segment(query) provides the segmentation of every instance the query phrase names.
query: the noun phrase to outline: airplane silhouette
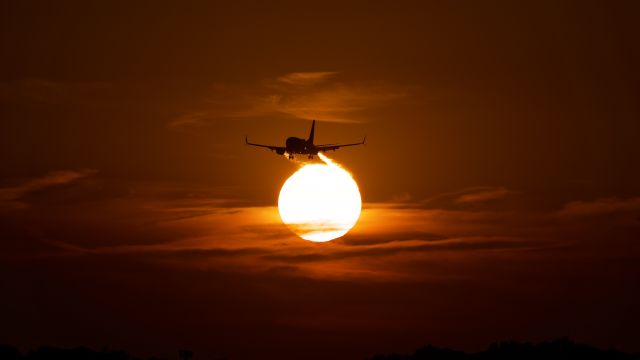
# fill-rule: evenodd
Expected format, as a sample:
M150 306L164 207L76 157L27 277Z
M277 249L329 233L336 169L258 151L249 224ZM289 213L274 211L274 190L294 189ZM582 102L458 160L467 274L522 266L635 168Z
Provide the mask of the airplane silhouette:
M334 151L342 147L361 145L365 143L366 137L364 138L362 142L345 144L330 144L314 145L314 138L315 120L313 120L310 132L309 138L305 140L297 137L291 137L287 138L284 147L259 144L249 142L247 136L244 142L248 145L267 148L275 152L280 155L288 154L289 159L293 159L295 154L308 155L309 159L311 159L320 152L324 152L333 150Z

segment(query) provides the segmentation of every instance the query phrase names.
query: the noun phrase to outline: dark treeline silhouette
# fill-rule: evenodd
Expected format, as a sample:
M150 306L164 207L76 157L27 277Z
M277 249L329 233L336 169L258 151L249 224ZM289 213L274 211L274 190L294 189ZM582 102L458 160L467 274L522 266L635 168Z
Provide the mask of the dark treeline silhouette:
M630 354L611 349L603 350L587 345L576 343L567 338L563 338L553 341L536 344L507 341L493 344L486 350L475 353L470 353L427 345L408 355L395 354L375 356L369 360L495 360L511 359L519 360L600 359L628 360L629 359L640 360L640 354ZM124 351L117 351L105 350L97 351L84 347L68 349L52 347L42 347L24 354L14 347L6 345L0 345L0 360L140 360ZM178 357L182 360L189 360L193 358L193 353L189 350L179 350ZM270 358L269 354L264 354L258 357L264 359ZM153 357L148 360L161 360Z
M371 360L474 360L514 359L521 360L592 359L616 359L625 360L636 359L640 360L640 354L629 354L612 349L602 350L589 345L575 343L566 337L553 341L536 344L507 341L493 344L486 350L475 353L469 353L428 345L417 350L413 354L407 355L394 354L374 356Z
M97 351L84 347L80 347L68 349L53 347L41 347L36 350L23 354L16 348L8 345L0 345L0 360L141 360L132 356L128 353L124 351L103 350ZM153 357L148 360L165 360ZM190 358L184 358L188 360Z

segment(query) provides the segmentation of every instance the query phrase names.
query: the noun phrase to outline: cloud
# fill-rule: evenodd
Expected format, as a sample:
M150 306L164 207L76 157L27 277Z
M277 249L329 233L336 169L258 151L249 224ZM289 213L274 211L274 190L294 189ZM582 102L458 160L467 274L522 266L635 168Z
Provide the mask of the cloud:
M67 170L51 172L41 177L30 179L12 187L0 188L0 208L13 208L18 207L18 208L26 206L25 204L18 201L25 196L31 193L51 187L63 185L71 183L88 176L95 174L98 171L91 169L82 169L84 170L72 171Z
M515 193L515 192L506 188L502 187L488 187L486 188L475 188L468 191L470 192L460 195L456 200L456 202L461 203L474 203L483 202L500 199Z
M167 126L169 128L173 128L196 127L206 125L207 121L211 114L204 111L199 111L201 112L196 112L184 114L172 120Z
M425 208L424 204L407 202L402 204L366 203L357 225L344 237L328 243L314 243L300 239L282 223L275 206L252 206L226 197L223 190L143 183L126 185L128 192L108 193L102 198L89 194L90 201L83 200L81 193L91 187L74 187L64 190L75 194L53 202L49 197L29 199L30 206L19 212L10 212L0 223L0 231L9 238L5 243L23 256L34 256L43 252L50 256L71 256L85 254L108 256L134 256L173 267L208 269L228 273L268 273L280 276L349 281L436 281L467 276L482 264L534 258L540 254L561 254L589 243L591 247L582 251L614 254L619 247L602 247L601 237L612 233L604 222L591 221L577 232L571 221L565 221L554 212L535 212L506 208L488 210L481 207ZM1 190L3 204L19 201L28 194L55 186L72 183L92 174L92 170L51 173ZM463 195L478 195L478 203L507 192L497 188L466 189L446 196L453 203ZM608 211L638 208L638 199L598 201L607 204ZM614 238L608 237L608 246L613 241L627 241L628 234L619 230ZM596 206L586 201L569 204L562 211L575 213L576 204Z
M370 204L364 210L359 224L345 237L329 243L319 244L299 239L281 223L276 207L244 207L240 205L227 205L215 199L203 199L190 203L190 199L177 199L173 201L155 201L151 199L134 197L130 199L103 203L101 207L82 208L40 224L42 241L54 247L58 252L112 255L135 254L176 266L215 269L219 271L244 273L269 272L275 269L288 268L287 276L322 278L348 281L358 279L374 281L406 279L416 280L431 275L416 273L405 268L412 262L433 261L453 253L463 257L477 252L516 251L549 246L549 243L520 234L514 234L499 225L503 215L483 212L453 211L413 208L392 208ZM95 233L89 242L85 239L91 232ZM85 232L81 228L91 224Z
M565 204L564 206L557 214L562 217L590 217L622 212L627 212L640 211L640 197L634 197L626 199L616 198L605 198L592 201L576 201Z
M408 96L410 92L405 88L385 82L345 80L338 77L338 72L295 72L249 84L232 83L212 85L204 105L199 109L182 114L169 122L167 127L177 129L202 125L214 120L285 116L298 119L315 119L336 122L363 122L367 119L366 112L386 106Z
M445 236L431 233L417 230L419 231L402 232L402 231L395 232L391 234L387 233L367 234L358 233L354 235L350 234L339 240L338 241L350 246L374 245L392 242L412 241L416 241L432 242L445 240L449 239Z
M381 257L393 255L400 253L409 252L415 254L425 252L448 251L456 251L460 250L469 251L494 250L523 248L540 246L539 243L531 241L521 241L517 239L505 238L493 238L471 237L470 238L441 240L436 242L416 240L393 244L389 243L381 245L361 247L356 248L348 247L333 249L335 251L321 252L315 251L302 254L290 254L268 255L264 257L274 260L299 263L336 260L355 257Z
M414 202L413 206L442 209L451 209L466 208L470 205L484 205L487 203L506 198L518 192L502 186L479 186L466 188L457 191L442 193L437 195L423 200L419 202ZM407 205L412 205L410 201Z
M289 85L298 86L305 86L314 85L327 80L337 74L337 72L294 72L276 78L276 81L282 83Z
M317 118L325 121L342 122L360 122L365 120L359 113L363 111L385 105L406 95L405 93L391 89L387 86L379 84L334 83L303 93L282 92L271 96L269 104L273 111L286 114L296 118L304 119Z

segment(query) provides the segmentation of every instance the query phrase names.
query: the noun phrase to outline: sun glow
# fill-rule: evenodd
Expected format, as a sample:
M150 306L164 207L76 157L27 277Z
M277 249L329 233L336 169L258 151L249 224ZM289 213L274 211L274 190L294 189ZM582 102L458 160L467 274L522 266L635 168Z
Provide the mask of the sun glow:
M306 164L286 180L280 192L278 204L281 219L295 233L303 239L318 242L329 241L344 235L356 224L361 212L361 198L358 186L350 173L336 164L324 155L318 154L325 164Z

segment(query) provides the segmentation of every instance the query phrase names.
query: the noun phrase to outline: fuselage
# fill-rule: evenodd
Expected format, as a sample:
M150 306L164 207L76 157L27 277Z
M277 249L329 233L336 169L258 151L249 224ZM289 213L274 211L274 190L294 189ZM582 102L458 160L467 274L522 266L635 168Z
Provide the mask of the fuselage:
M290 137L286 139L286 152L289 154L300 154L317 155L318 151L312 142L308 141L308 140L295 137Z

